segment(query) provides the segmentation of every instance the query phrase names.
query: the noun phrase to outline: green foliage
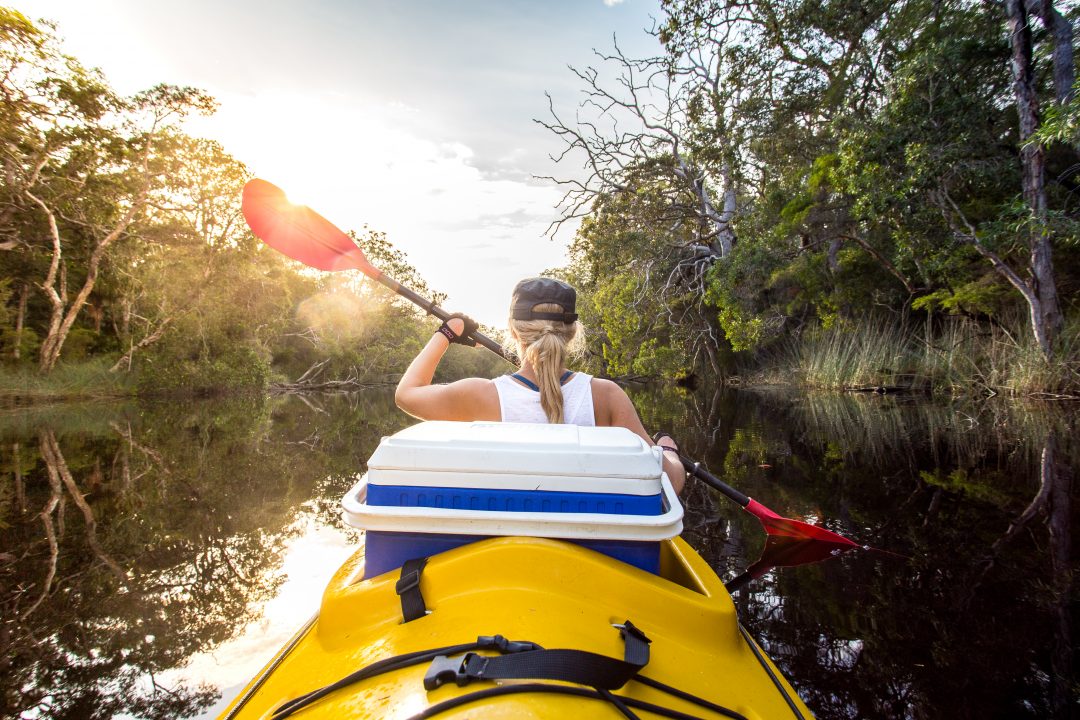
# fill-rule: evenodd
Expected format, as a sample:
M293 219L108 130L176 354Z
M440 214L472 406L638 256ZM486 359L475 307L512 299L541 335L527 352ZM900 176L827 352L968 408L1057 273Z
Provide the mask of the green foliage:
M94 345L98 342L100 334L91 329L79 327L72 330L69 334L63 348L62 357L63 361L77 361L85 359Z
M952 314L984 314L988 316L999 315L1008 308L1012 299L1012 290L996 277L988 275L955 288L943 288L915 299L911 305L912 309L933 312L939 309Z
M1056 103L1048 105L1045 109L1041 124L1029 142L1035 142L1045 145L1060 143L1076 146L1080 141L1080 96L1079 98L1080 82L1073 86L1072 96L1064 105Z
M571 265L555 273L575 286L579 293L579 316L587 331L586 361L591 372L616 376L686 377L696 372L716 373L717 349L709 338L720 333L715 318L704 306L704 298L673 281L681 247L693 242L687 227L672 227L665 221L667 182L650 176L646 167L634 176L632 192L602 196L595 204L593 214L584 220L571 246Z
M42 369L54 367L44 354L47 346L62 347L62 366L115 366L116 377L102 380L102 393L133 386L143 393L203 393L266 389L271 379L294 379L319 362L326 378L381 382L396 377L430 334L418 310L362 278L317 278L259 243L248 230L240 211L241 190L251 173L217 142L183 135L175 124L188 113L211 114L218 103L197 88L158 85L127 99L116 94L103 77L64 53L53 27L35 24L7 8L0 15L0 62L5 99L0 121L6 180L0 190L0 349L8 363L14 360L16 296L31 283L21 341L19 366L31 366L40 347ZM366 229L353 237L377 266L421 293L441 301L384 234ZM19 385L35 397L73 386L46 382ZM53 274L54 241L47 219L55 218L62 252ZM91 288L84 308L69 304L84 282ZM66 336L54 332L60 315L76 318ZM483 363L458 359L461 367L488 367Z
M147 356L141 364L138 375L138 389L141 394L174 393L211 394L238 390L261 391L266 389L270 375L270 366L267 358L259 354L254 348L224 346L202 356L193 357L179 348L184 342L178 339L172 343L163 344L154 354Z
M695 296L664 295L672 267L689 266L690 251L663 255L657 248L692 248L701 236L686 232L686 226L705 227L694 198L677 194L655 169L671 159L649 151L650 134L644 133L638 157L612 161L620 171L594 203L575 242L574 272L584 277L605 311L596 315L606 357L619 372L631 372L639 352L647 354L652 341L680 351L691 346L671 341L692 326L681 322L657 328L628 314L627 286L633 287L634 303L662 317L684 319L682 308L696 306L712 330L711 344L722 356L730 347L745 367L770 361L781 347L811 343L825 357L822 383L869 375L877 360L844 358L843 334L864 321L868 307L887 311L890 339L900 343L888 365L921 364L924 354L907 340L932 335L943 315L963 315L983 324L982 332L996 332L994 322L1026 311L1026 298L972 244L972 238L1024 278L1030 276L1031 238L1052 238L1057 286L1066 306L1075 304L1080 285L1080 219L1074 199L1078 189L1076 145L1080 100L1056 106L1048 72L1039 74L1040 105L1048 113L1036 140L1046 148L1049 208L1036 212L1022 196L1009 42L1001 9L994 4L833 0L824 3L753 1L734 6L709 0L664 0L657 35L668 51L662 62L638 64L672 78L676 90L649 96L662 111L655 122L679 137L683 164L720 203L719 168L728 162L738 185L734 250L711 260ZM971 366L1003 383L994 352L981 352ZM1059 387L1060 381L1030 383L1026 380L1008 386ZM605 148L602 137L592 144L592 163ZM1050 38L1037 36L1038 52L1049 52ZM1067 375L1071 357L1063 357L1057 376ZM956 381L956 365L949 365L948 383ZM586 137L596 128L581 124Z

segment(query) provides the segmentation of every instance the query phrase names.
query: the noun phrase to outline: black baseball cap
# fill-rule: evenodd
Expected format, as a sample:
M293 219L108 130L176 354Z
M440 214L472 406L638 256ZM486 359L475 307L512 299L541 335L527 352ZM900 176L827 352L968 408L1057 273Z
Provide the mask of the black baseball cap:
M553 278L530 278L520 281L514 288L511 304L511 317L516 320L553 320L571 323L577 321L576 304L576 291L572 286ZM533 311L535 306L548 303L560 305L565 311L561 313Z

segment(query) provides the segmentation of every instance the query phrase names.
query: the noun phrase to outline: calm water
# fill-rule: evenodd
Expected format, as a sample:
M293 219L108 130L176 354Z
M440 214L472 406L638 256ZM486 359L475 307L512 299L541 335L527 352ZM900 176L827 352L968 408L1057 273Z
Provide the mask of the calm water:
M735 593L742 620L780 665L820 718L1064 718L1077 711L1075 552L1071 531L1079 505L1071 471L1080 465L1071 409L994 404L946 406L888 398L743 392L692 396L668 389L633 394L648 428L670 428L690 454L704 459L713 472L782 514L826 523L833 529L888 552L856 552L815 564L771 569ZM66 406L0 414L0 716L74 718L213 716L316 608L325 581L362 538L339 523L338 502L381 437L409 424L386 392L345 397L221 400L179 404ZM686 537L726 580L752 566L764 547L764 534L753 518L692 480L686 496Z

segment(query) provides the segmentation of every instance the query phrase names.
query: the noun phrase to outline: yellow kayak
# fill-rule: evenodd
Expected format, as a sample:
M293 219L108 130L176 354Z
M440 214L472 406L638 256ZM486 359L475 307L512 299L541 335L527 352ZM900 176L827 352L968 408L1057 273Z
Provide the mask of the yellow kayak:
M813 716L778 670L740 626L731 597L709 565L679 537L660 542L660 573L654 574L568 541L529 537L499 537L467 544L431 557L423 566L411 565L365 579L363 550L341 567L325 591L318 615L284 647L220 717L241 718L492 718L809 718Z

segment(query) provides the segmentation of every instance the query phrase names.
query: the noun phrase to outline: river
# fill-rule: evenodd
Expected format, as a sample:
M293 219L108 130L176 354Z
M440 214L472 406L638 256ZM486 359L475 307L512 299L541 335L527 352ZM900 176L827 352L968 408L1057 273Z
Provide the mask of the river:
M1006 402L943 404L923 399L750 390L698 393L656 388L631 391L647 427L668 429L718 476L784 515L819 522L877 550L852 552L816 563L768 570L734 593L741 620L774 658L819 718L1066 718L1077 712L1075 542L1078 484L1071 481L1080 456L1071 408ZM65 405L2 411L0 425L0 716L27 718L142 718L213 717L313 611L330 574L362 541L361 534L342 525L337 507L342 493L356 480L380 438L410 424L385 390L348 395ZM755 519L693 479L684 496L687 513L684 536L727 581L743 574L762 553L766 537Z

